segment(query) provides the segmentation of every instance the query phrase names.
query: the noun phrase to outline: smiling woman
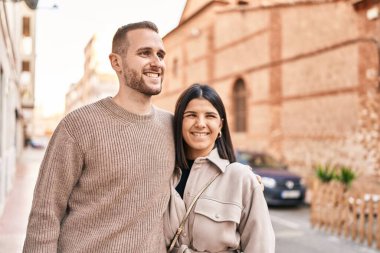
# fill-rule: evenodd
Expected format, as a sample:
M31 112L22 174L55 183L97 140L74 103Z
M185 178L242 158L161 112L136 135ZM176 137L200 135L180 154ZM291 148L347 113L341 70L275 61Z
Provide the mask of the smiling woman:
M229 131L227 116L222 100L214 89L207 85L193 84L180 95L175 108L174 122L176 153L176 169L171 180L171 199L165 215L165 239L170 253L201 252L225 252L274 253L275 245L275 240L267 206L260 183L250 167L236 162L235 156Z
M221 136L222 120L219 116L218 112L208 100L204 99L192 99L188 104L185 110L183 117L183 122L182 133L184 140L186 144L187 157L193 160L198 157L202 156L206 156L210 153L214 146L216 139Z

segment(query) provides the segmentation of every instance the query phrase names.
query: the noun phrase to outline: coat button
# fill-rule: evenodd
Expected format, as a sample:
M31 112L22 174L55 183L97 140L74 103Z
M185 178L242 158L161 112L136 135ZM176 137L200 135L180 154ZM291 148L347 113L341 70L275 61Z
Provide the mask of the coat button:
M183 233L183 237L186 237L188 235L185 233Z

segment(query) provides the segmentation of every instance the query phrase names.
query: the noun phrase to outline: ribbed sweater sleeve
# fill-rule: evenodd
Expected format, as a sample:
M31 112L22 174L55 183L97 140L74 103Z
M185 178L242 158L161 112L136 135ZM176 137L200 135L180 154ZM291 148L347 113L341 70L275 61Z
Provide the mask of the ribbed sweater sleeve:
M149 115L135 115L118 106L109 97L68 114L61 122L54 133L42 164L34 195L23 253L48 252L70 253L89 252L129 252L162 253L166 252L163 234L163 214L169 201L169 180L174 168L174 143L172 121L172 115L154 107Z
M60 231L60 224L65 214L69 197L73 188L81 174L83 163L83 154L77 143L69 134L65 126L65 121L62 121L58 126L50 142L41 166L39 175L34 192L35 197L32 206L28 227L28 231L25 243L24 252L33 253L56 252L58 239Z

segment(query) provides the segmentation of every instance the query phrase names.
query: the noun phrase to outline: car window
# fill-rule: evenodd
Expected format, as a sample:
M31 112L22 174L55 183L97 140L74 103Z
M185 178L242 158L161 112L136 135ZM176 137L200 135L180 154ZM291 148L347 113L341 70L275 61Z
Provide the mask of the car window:
M273 168L282 170L286 167L274 158L271 156L267 154L260 154L245 152L238 152L237 156L239 162L250 165L253 168Z
M278 161L272 157L268 155L263 155L265 156L262 156L263 161L264 159L263 165L266 165L268 167L277 168L281 168L282 170L285 166Z

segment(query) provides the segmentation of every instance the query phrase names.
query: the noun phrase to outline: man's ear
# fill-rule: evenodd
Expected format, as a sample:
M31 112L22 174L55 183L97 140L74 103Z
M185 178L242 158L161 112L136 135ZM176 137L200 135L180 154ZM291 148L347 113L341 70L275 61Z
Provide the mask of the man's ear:
M115 53L111 53L109 56L109 58L112 68L117 72L121 72L122 70L122 61L120 55L119 55Z

